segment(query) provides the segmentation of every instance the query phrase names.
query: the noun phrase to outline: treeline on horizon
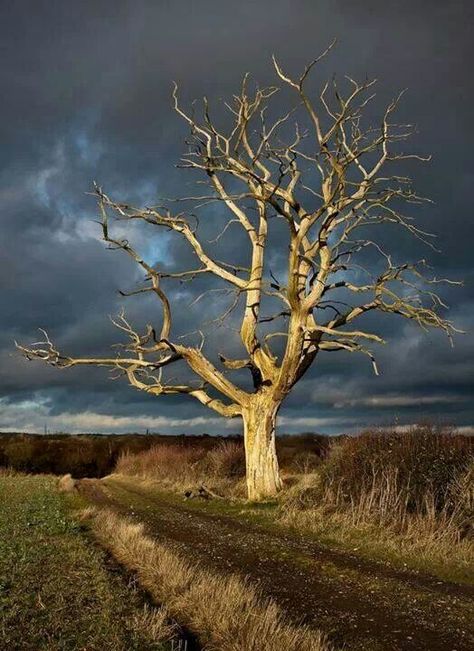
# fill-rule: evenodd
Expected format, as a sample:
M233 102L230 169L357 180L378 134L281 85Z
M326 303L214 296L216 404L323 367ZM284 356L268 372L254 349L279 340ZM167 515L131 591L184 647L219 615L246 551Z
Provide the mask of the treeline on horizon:
M126 453L134 454L145 451L156 445L176 444L185 447L197 447L209 450L217 446L223 441L242 441L242 435L231 435L227 436L203 434L195 435L135 434L70 434L64 433L50 434L0 433L0 467L28 473L44 473L60 475L71 473L75 478L90 477L103 477L113 472L119 458ZM317 459L325 456L334 437L312 433L303 433L295 435L282 435L277 438L278 455L282 466L297 465L306 457Z

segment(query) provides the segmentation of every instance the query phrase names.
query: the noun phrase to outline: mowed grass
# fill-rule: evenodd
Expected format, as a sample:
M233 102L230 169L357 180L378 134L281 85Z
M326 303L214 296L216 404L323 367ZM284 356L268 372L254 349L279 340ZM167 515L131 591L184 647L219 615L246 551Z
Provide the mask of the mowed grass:
M90 540L80 526L69 515L71 506L79 506L78 497L58 493L55 488L56 479L50 476L0 475L0 649L10 651L73 650L128 651L164 650L171 647L161 641L172 634L164 613L143 603L142 597L109 562L104 552Z

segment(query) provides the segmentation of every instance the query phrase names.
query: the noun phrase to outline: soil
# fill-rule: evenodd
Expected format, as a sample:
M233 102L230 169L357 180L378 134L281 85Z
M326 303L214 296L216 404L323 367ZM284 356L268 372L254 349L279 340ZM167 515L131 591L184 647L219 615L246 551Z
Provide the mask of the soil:
M147 533L158 540L168 543L203 565L225 573L234 572L247 576L254 583L258 583L262 592L275 600L295 623L303 623L326 632L336 648L351 651L470 651L474 648L474 587L448 582L378 562L362 559L356 555L324 546L305 538L231 515L212 512L160 492L151 491L118 477L111 477L104 480L80 480L77 487L88 501L128 515L144 523Z

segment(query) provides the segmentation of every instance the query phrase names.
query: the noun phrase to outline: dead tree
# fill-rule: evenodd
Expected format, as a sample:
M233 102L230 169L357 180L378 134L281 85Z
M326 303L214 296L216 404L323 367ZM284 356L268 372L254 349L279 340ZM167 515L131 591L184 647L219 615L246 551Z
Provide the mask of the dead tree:
M225 103L232 120L227 131L219 130L204 98L201 118L181 108L175 86L173 94L175 111L190 125L189 150L179 166L201 172L208 189L203 196L186 198L205 202L222 201L223 228L217 237L228 236L230 225L242 228L248 247L248 267L217 260L190 215L152 207L135 207L114 201L96 186L104 240L113 248L122 250L142 268L147 284L134 293L152 292L161 304L163 316L160 331L148 324L142 333L133 327L123 313L114 322L130 338L124 353L102 358L74 358L63 355L46 334L43 342L19 347L25 356L65 368L83 365L109 366L123 373L133 387L154 395L186 394L223 416L243 419L249 499L255 500L274 496L282 487L275 448L275 423L282 402L321 352L359 352L367 355L378 373L371 345L385 342L366 326L354 327L356 321L367 324L367 314L375 311L394 314L414 321L422 327L443 329L449 337L456 328L442 316L446 307L434 287L445 279L427 278L425 260L399 264L373 236L374 226L393 225L429 244L431 237L402 212L402 204L418 204L426 200L413 190L410 178L399 174L400 162L424 157L401 152L400 145L412 132L411 126L391 122L400 97L389 104L376 127L364 125L364 110L373 98L374 81L359 83L346 77L343 90L328 82L315 98L307 89L308 75L321 57L317 58L295 79L286 74L274 58L278 86L250 89L247 76L231 102ZM172 301L162 279L191 280L204 273L229 289L234 298L227 314L241 310L238 333L245 352L241 360L220 355L214 364L200 345L185 345L172 334ZM127 240L114 236L109 214L121 220L144 222L152 228L168 230L186 241L196 258L196 267L169 274L144 258ZM276 219L284 222L287 240L280 249L286 256L285 269L278 269L279 280L269 266L269 234ZM295 107L271 120L267 117L277 93L285 87L295 94ZM184 362L199 382L182 384L166 381L163 375L168 366ZM246 368L253 377L253 390L243 390L228 374ZM275 308L275 314L261 314L262 302Z

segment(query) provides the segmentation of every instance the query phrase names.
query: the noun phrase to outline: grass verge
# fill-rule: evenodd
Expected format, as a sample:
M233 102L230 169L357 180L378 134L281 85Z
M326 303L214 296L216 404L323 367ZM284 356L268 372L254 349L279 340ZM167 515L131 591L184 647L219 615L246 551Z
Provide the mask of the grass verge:
M314 536L323 543L348 549L368 558L375 558L438 576L447 580L474 584L474 538L471 534L464 535L459 522L465 522L465 516L458 517L456 510L435 509L432 493L426 492L422 509L410 510L400 497L401 492L387 471L367 489L347 500L340 500L333 490L322 487L319 474L305 475L282 496L278 519L279 524ZM469 489L472 493L472 483Z
M67 515L72 501L78 506L78 497L57 493L55 478L47 476L0 475L0 648L10 651L71 651L75 650L100 651L164 651L170 647L165 640L170 638L173 632L166 612L147 606L138 591L126 583L122 576L113 569L104 552L86 537L80 526Z
M170 548L151 539L145 535L142 525L133 523L107 510L87 510L85 517L97 539L124 566L135 573L141 586L159 603L165 603L171 615L196 634L206 649L217 651L273 651L280 649L287 651L328 651L329 647L320 633L304 626L292 626L285 618L281 610L273 601L266 599L247 581L235 575L225 576L192 564Z
M430 574L449 581L474 584L474 540L468 536L459 540L453 527L437 518L414 514L406 516L402 531L393 515L383 522L365 511L365 501L344 507L332 503L321 496L319 473L298 476L296 482L279 496L279 501L263 503L249 503L242 500L189 500L185 502L187 510L205 513L217 517L229 517L240 521L248 526L277 531L284 534L290 529L298 536L302 535L331 548L349 552L370 560L378 560L403 569L408 568ZM147 509L153 509L153 500L178 507L183 507L183 497L175 493L164 490L159 482L112 474L103 482L114 498L131 509L136 508L138 500L147 499Z

